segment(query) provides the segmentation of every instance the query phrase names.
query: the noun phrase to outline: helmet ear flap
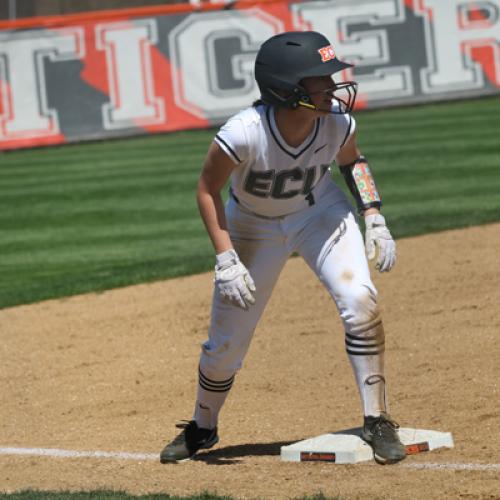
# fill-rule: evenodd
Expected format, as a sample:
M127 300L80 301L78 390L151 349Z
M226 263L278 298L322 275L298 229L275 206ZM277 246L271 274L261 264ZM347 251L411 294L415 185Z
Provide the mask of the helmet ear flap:
M282 92L273 88L270 88L266 89L266 95L262 95L261 97L264 101L277 103L279 105L287 106L288 101L289 103L290 97L288 96L284 96Z
M304 87L300 86L296 86L296 99L294 108L296 108L302 105L306 105L306 107L314 108L314 107L311 103L312 100L311 97Z
M268 87L262 94L261 98L266 102L275 104L292 109L295 109L299 107L299 101L303 101L310 102L310 97L301 85L296 85L286 90L278 88ZM283 82L280 82L282 87L284 87Z

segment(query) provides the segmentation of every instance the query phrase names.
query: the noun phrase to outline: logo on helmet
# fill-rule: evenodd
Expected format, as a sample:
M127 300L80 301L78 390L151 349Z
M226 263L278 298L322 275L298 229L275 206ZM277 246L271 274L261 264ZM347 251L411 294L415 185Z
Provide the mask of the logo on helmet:
M319 54L321 55L322 61L323 62L327 62L335 58L335 52L332 46L333 45L329 45L318 49Z

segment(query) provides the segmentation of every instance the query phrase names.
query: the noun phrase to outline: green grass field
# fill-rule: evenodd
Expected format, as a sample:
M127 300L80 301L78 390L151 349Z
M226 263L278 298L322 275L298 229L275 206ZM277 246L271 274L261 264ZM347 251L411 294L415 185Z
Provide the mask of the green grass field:
M195 187L204 155L216 130L203 130L0 154L0 308L52 298L206 271L213 267L213 251L196 208ZM500 220L500 175L498 170L500 117L500 97L485 99L361 113L357 115L359 145L372 165L384 202L384 213L396 238ZM334 178L343 185L340 175L334 170Z
M167 494L131 495L124 492L116 491L109 491L99 490L87 492L54 492L30 490L25 490L19 492L8 494L4 494L0 493L0 499L7 498L10 500L232 500L233 497L213 495L209 493L203 493L199 495L186 497L175 496L171 496ZM325 496L320 499L313 499L316 500L327 500ZM313 500L312 496L310 500Z

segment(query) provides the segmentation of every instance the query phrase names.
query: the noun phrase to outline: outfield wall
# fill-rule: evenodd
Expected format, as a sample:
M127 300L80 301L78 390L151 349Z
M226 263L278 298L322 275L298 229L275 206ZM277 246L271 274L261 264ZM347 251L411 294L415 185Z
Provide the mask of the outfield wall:
M231 9L209 4L195 12L189 4L118 11L107 11L81 15L0 23L0 150L130 135L206 127L223 122L226 118L258 97L258 89L253 79L253 64L257 49L265 39L281 31L311 29L322 32L332 41L339 57L355 64L356 69L344 72L341 78L359 81L358 109L485 95L500 92L500 0L471 1L455 0L331 0L302 2L271 1L233 3Z

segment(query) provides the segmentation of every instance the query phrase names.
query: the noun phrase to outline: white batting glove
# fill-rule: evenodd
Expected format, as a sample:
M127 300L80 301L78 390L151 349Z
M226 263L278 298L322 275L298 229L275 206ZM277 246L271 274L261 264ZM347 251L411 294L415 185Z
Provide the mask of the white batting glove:
M249 306L255 303L255 299L252 293L256 291L254 282L245 266L241 262L235 250L231 249L216 255L215 278L214 279L215 286L225 301L247 310Z
M366 228L365 239L365 243L366 253L369 260L376 259L376 268L381 272L390 271L396 262L396 245L386 225L385 218L380 214L373 214L365 217L365 224Z

